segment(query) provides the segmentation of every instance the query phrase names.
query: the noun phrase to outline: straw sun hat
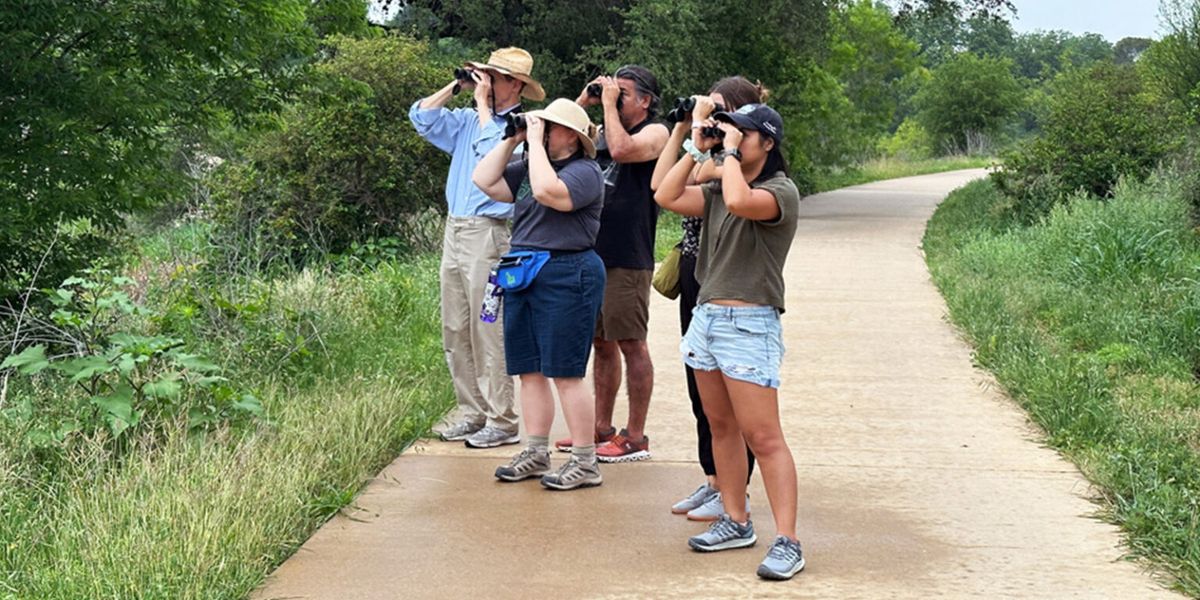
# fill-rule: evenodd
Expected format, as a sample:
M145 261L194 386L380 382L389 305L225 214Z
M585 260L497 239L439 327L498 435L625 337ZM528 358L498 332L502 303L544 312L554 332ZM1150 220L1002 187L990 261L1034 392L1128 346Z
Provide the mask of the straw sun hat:
M486 63L466 62L464 65L475 69L495 71L516 78L526 84L522 91L522 96L533 101L542 101L545 97L545 91L539 83L531 77L531 73L533 65L533 58L527 51L514 47L494 50Z
M597 133L597 128L590 120L585 110L573 101L564 98L560 98L555 100L544 109L525 112L525 116L535 116L570 129L578 135L585 152L589 158L595 158L596 154L595 140Z

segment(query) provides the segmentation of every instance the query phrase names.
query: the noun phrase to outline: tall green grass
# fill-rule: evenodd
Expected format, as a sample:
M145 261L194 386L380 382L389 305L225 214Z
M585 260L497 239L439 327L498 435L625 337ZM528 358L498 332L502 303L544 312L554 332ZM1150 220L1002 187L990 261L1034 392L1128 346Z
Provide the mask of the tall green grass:
M373 269L341 272L328 269L300 272L245 287L275 290L250 324L307 323L313 338L305 347L311 356L303 362L260 361L262 354L226 357L240 381L254 386L267 410L268 420L249 435L220 434L199 440L178 432L161 445L128 454L119 464L98 449L76 448L66 458L47 465L37 449L0 442L0 598L244 598L327 518L349 502L363 483L431 426L453 405L452 392L444 368L438 323L437 260L429 257L402 262L385 262ZM14 391L19 394L66 394L63 390L27 384ZM208 348L236 347L239 340L209 341ZM315 370L320 376L308 376L295 366Z
M999 381L1045 430L1050 443L1071 458L1098 487L1109 517L1127 532L1130 553L1151 558L1176 576L1179 590L1200 596L1200 252L1200 241L1188 217L1190 208L1171 177L1165 176L1140 185L1121 185L1109 202L1078 196L1034 226L1022 227L1005 218L1007 201L988 180L974 183L952 194L931 219L924 241L931 272L948 303L952 318L973 342L977 363L995 373Z

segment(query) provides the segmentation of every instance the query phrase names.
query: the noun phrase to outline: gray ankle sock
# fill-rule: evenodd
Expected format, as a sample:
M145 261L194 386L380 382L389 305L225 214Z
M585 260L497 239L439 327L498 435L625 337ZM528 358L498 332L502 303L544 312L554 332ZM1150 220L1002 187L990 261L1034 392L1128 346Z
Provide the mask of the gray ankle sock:
M595 444L590 444L585 446L573 446L571 452L574 458L581 463L591 465L596 463Z
M548 451L549 441L549 436L537 436L529 435L527 437L528 443L528 447Z

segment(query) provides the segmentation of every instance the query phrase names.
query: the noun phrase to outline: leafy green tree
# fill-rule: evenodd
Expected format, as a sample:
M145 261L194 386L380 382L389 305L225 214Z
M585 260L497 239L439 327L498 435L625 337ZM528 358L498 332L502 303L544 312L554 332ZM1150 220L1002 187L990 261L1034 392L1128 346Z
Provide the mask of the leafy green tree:
M1017 36L1010 55L1016 65L1017 72L1023 77L1039 82L1049 81L1059 73L1069 68L1085 68L1095 63L1111 60L1113 55L1113 48L1103 37L1096 34L1086 34L1079 36L1063 31L1038 31Z
M1163 0L1160 15L1168 33L1163 38L1148 49L1145 58L1140 62L1163 95L1173 100L1187 112L1193 124L1200 124L1200 2L1193 0Z
M1023 90L1013 73L1012 63L1007 59L980 57L970 53L962 53L932 72L932 77L915 98L921 122L944 150L959 152L971 150L980 142L1000 134L1018 112L1023 101Z
M917 44L902 33L895 25L889 9L870 0L855 0L835 11L832 21L831 46L825 68L841 82L845 94L853 106L856 142L861 149L870 151L878 137L890 131L902 98L902 80L919 65Z
M1132 64L1138 61L1145 52L1154 43L1153 39L1136 37L1127 37L1118 41L1113 47L1114 59L1117 64Z
M0 134L0 298L8 297L41 265L42 282L56 282L111 245L107 235L119 228L125 215L179 196L187 187L181 164L194 157L208 130L227 123L241 121L274 107L314 48L315 35L306 21L307 0L211 0L166 5L155 0L69 2L65 0L13 0L0 7ZM68 229L76 235L58 235Z
M1004 19L994 16L972 16L966 23L965 31L962 36L962 45L966 51L972 52L981 56L1004 57L1010 56L1016 37L1010 22Z
M434 57L426 44L401 34L359 39L336 35L326 39L332 57L315 65L310 85L280 115L280 128L264 135L246 150L244 159L229 162L216 172L215 193L221 247L237 252L250 243L252 259L266 263L277 256L297 263L328 252L340 253L372 237L393 237L415 245L428 244L427 224L441 225L436 216L446 205L441 197L448 161L446 155L420 138L406 118L411 102L446 82L453 65Z
M1005 156L1004 169L994 177L1003 190L1015 199L1015 212L1028 220L1045 213L1053 204L1080 190L1099 197L1108 197L1120 177L1142 179L1182 143L1180 129L1147 88L1137 71L1130 66L1101 63L1089 69L1072 70L1062 74L1051 84L1046 115L1039 135L1019 149Z

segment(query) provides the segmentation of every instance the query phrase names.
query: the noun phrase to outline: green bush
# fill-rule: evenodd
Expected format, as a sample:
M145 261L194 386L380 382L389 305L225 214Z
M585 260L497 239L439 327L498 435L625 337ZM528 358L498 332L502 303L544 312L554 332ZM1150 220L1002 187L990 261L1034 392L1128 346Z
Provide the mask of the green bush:
M913 101L918 109L918 118L933 137L938 150L947 154L985 154L991 151L997 139L1018 113L1023 103L1023 90L1014 75L1011 60L976 56L970 53L961 53L933 70L931 79L919 90Z
M337 36L327 39L332 56L316 66L313 82L302 92L301 99L282 112L280 129L257 140L244 158L226 165L215 175L215 198L220 226L218 232L228 247L242 248L252 243L251 255L266 263L276 252L292 262L326 252L343 252L355 242L381 236L395 236L416 247L429 245L439 224L435 216L445 208L442 193L449 158L417 135L406 116L411 103L445 83L451 66L432 56L426 44L399 35L361 40Z
M1133 68L1109 63L1060 75L1051 87L1046 116L1037 137L1004 157L1005 168L993 176L999 187L1012 198L1014 212L1026 221L1038 217L1073 193L1080 191L1107 198L1120 178L1143 179L1178 146L1181 140L1165 110L1146 90L1141 78Z
M933 139L920 123L910 118L901 123L895 133L880 140L877 145L878 152L886 157L910 161L918 161L931 158L933 154Z

